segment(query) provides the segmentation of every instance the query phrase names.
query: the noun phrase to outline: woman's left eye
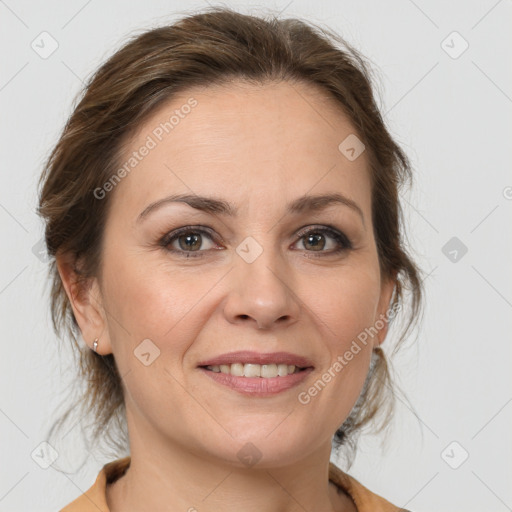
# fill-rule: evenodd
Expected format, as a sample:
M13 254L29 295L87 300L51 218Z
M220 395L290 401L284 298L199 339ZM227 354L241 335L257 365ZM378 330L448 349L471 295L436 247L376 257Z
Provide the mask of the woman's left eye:
M168 251L187 257L201 257L206 250L217 249L221 249L213 240L214 237L212 231L203 227L186 226L178 229L166 235L161 239L160 244ZM316 252L315 256L334 254L351 249L352 244L348 237L336 229L325 226L319 227L310 227L302 230L296 235L299 239L294 245L299 244L303 245L297 250L304 250L308 252Z
M324 226L322 227L315 227L302 230L298 235L303 249L309 252L317 252L327 254L339 253L348 250L352 248L352 243L345 234L333 228Z

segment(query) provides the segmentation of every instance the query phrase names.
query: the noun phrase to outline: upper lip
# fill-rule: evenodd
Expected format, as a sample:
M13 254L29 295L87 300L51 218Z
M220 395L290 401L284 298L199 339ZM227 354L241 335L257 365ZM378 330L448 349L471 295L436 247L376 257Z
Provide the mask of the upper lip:
M237 351L223 354L201 362L197 366L201 366L228 365L236 363L248 364L252 363L262 365L267 364L280 364L294 365L300 368L304 368L313 367L312 363L308 358L294 354L286 352L263 353L252 351Z

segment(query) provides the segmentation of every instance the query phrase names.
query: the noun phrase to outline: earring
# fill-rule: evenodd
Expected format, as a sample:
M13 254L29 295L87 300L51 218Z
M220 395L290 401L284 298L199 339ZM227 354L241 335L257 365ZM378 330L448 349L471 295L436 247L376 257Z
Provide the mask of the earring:
M99 340L100 339L96 338L93 343L93 351L97 353L98 342Z

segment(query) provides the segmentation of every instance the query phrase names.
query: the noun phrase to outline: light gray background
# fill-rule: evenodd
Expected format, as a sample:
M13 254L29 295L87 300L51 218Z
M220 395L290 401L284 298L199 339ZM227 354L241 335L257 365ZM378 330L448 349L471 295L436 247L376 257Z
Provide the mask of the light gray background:
M260 5L331 26L371 60L381 80L380 101L388 126L414 163L416 183L412 192L403 195L412 253L427 274L425 317L416 342L396 359L396 371L416 412L399 400L396 419L383 452L376 437L364 437L351 475L395 504L416 511L512 511L512 444L510 433L512 418L511 356L512 254L510 222L512 206L511 144L512 76L510 64L512 6L510 0L444 2L417 0L369 1L365 2L287 0L275 2L225 2L241 11L257 13ZM84 79L132 33L174 20L181 10L208 5L204 2L93 0L31 2L18 0L0 0L1 73L0 77L1 141L0 223L2 234L0 277L0 307L2 322L2 339L0 411L0 511L56 511L90 487L102 465L109 460L91 457L79 473L67 475L39 467L30 456L41 442L63 392L73 379L69 354L58 355L56 338L51 329L45 287L45 263L32 253L42 234L42 225L35 213L37 179L44 161L70 113L72 102ZM43 60L30 46L42 31L48 31L60 46L49 58ZM466 254L453 263L441 250L455 236L468 248ZM457 31L470 46L459 58L451 58L464 44L452 32ZM74 454L59 454L72 465ZM458 465L467 451L469 458L457 469L449 467Z

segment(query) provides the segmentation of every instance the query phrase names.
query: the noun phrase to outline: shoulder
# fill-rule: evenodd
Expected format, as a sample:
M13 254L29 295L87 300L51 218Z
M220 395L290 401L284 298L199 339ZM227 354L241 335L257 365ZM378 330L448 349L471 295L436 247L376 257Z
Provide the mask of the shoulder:
M340 469L334 463L330 462L329 471L329 480L342 489L351 497L355 504L358 512L410 512L405 509L396 506L391 503L382 497L372 492L363 485L357 480Z
M110 512L106 500L106 487L108 483L112 483L124 474L130 463L130 457L115 460L104 465L92 486L73 501L58 512Z

